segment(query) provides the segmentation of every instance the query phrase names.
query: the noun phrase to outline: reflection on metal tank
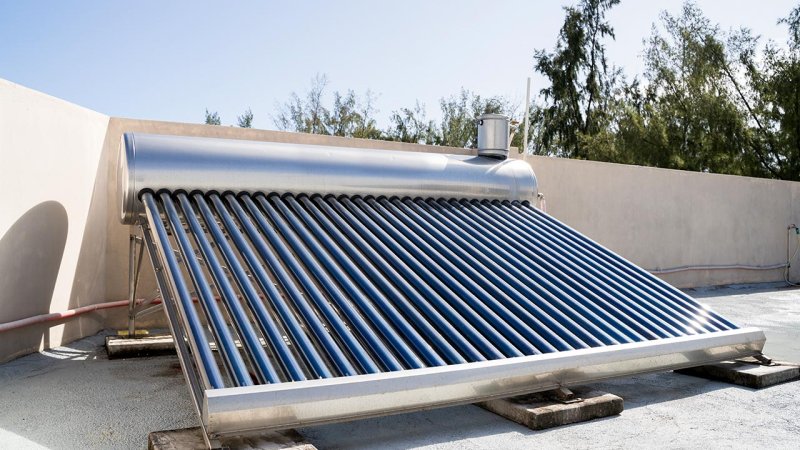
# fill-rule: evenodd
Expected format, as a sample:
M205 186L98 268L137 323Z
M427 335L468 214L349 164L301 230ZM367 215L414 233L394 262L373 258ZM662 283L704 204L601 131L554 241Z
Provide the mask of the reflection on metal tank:
M144 211L139 196L144 191L171 191L295 193L313 192L318 194L392 196L518 200L534 200L537 193L536 178L530 166L523 161L494 159L475 156L411 152L194 137L126 133L122 138L118 173L119 193L122 207L120 219L125 224L137 223Z

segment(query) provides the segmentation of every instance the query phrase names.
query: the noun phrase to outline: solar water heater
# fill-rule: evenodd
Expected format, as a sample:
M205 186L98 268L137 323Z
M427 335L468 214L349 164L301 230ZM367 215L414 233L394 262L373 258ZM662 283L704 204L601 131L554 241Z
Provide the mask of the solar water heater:
M468 156L143 134L123 135L119 174L123 223L138 225L150 256L180 360L199 417L210 443L221 436L334 422L487 400L627 375L682 368L760 353L766 339L759 329L741 328L664 282L536 208L537 183L529 163L497 156Z

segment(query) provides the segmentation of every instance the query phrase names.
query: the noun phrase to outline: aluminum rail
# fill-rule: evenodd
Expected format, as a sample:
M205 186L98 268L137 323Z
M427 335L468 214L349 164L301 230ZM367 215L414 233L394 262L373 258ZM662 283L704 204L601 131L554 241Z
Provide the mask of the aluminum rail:
M117 177L121 209L120 220L126 224L137 223L145 210L139 198L144 189L156 192L161 190L195 192L274 192L278 193L301 192L342 195L390 195L458 197L485 199L534 200L537 194L536 178L530 166L519 160L500 161L486 157L395 151L224 139L126 133L122 136Z
M388 373L269 385L211 390L206 392L207 430L214 435L237 434L252 431L312 425L448 406L547 390L620 376L690 367L726 359L758 354L766 341L763 333L753 327L711 334L626 344L565 352Z

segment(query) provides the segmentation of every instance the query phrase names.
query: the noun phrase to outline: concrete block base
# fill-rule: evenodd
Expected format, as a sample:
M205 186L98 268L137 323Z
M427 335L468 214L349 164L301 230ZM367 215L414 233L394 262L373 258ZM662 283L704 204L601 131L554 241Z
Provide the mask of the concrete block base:
M624 410L623 399L615 395L599 391L594 391L584 388L576 388L572 390L578 399L563 401L554 400L552 393L539 393L483 402L476 405L534 430L539 430L616 415L620 414Z
M245 437L232 437L221 440L221 448L236 450L316 450L316 447L309 443L298 433L294 429L276 432L271 432ZM174 430L153 432L148 435L148 450L168 450L201 449L206 447L201 427Z
M694 367L674 371L677 373L730 383L755 389L759 389L794 380L800 379L800 365L786 362L776 362L772 365L762 365L747 361L724 361L719 363Z
M175 349L173 339L171 335L168 334L164 335L150 335L133 339L121 336L106 336L106 348L109 359L140 357L175 354Z

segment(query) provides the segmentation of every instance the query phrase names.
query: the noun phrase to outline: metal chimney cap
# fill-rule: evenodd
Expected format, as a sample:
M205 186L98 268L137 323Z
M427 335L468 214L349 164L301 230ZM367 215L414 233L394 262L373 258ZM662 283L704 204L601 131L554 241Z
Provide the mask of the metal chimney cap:
M478 120L489 119L504 119L508 120L509 116L503 114L495 113L486 113L477 117Z
M510 141L509 132L509 117L503 114L487 113L477 117L477 155L502 160L507 159Z

